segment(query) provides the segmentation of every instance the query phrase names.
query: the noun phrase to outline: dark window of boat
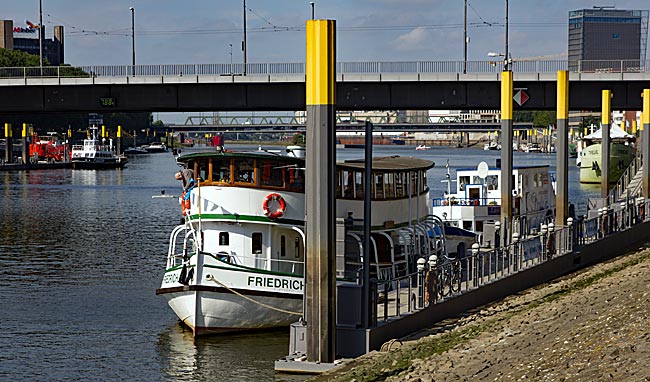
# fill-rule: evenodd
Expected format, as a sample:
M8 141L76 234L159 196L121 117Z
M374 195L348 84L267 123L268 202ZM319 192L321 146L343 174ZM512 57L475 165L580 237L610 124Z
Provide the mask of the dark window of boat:
M229 233L227 232L220 232L219 235L219 245L229 245Z
M285 257L286 255L286 237L285 235L281 235L280 240L280 255L281 257Z
M258 232L254 232L253 234L252 232L252 253L257 255L258 254L262 254L262 233Z
M258 160L258 162L261 186L270 187L283 187L284 183L283 178L283 170L285 166L285 163L279 161L269 160Z
M295 258L299 258L300 256L300 242L298 237L295 238L294 248L294 252Z
M235 176L235 182L242 183L255 184L255 161L252 159L242 158L238 158L234 160Z
M470 177L468 176L460 176L459 179L459 191L464 191L465 187L465 185L469 183L470 181Z
M202 182L203 181L207 181L209 178L209 162L206 160L199 160L195 162L194 167L195 177L200 178Z
M374 179L373 198L376 199L384 199L384 174L382 173L376 173L372 175L374 175Z
M344 170L342 172L343 197L346 198L354 198L354 171Z
M475 224L475 228L473 230L476 232L482 232L483 230L483 221L476 221Z
M391 173L387 173L384 177L384 187L385 197L386 199L390 199L395 198L395 175L397 174Z
M364 196L364 180L363 173L361 172L355 172L355 198L358 199L362 199Z
M285 168L285 178L287 181L286 188L300 192L304 192L305 180L305 172L303 168L299 168L296 164L295 166L290 166Z
M230 159L220 159L212 158L212 182L227 183L231 183L230 174Z
M404 197L405 193L406 181L406 174L402 173L399 173L395 174L395 184L396 198L400 198Z
M463 229L470 230L472 230L472 221L470 220L463 220Z

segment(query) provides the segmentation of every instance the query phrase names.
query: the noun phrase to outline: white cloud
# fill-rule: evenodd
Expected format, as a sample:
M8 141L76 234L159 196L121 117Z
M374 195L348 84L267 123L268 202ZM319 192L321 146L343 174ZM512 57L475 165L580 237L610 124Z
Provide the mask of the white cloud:
M429 34L427 30L423 28L418 27L405 34L399 36L393 43L395 47L399 50L406 51L421 49L423 44L428 40Z

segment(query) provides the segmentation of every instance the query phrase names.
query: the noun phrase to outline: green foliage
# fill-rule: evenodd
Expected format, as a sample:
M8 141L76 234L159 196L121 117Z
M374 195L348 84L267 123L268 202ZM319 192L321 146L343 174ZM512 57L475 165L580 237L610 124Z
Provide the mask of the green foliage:
M26 53L21 51L15 50L9 50L0 48L0 67L23 67L40 66L40 60L39 56ZM49 65L48 61L44 59L44 65Z
M547 127L550 125L556 125L556 115L555 111L532 111L533 117L532 123L536 127Z
M305 143L305 134L303 133L296 133L293 137L291 143L293 145L304 145Z

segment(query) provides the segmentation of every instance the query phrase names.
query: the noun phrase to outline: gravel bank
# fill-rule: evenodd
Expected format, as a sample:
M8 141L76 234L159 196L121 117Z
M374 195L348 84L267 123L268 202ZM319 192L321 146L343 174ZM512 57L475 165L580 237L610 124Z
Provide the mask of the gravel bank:
M336 370L312 379L316 381L497 381L650 381L650 249L646 248L506 299L459 320L453 329L433 334L436 330L417 334L419 338L394 342L388 352L373 352L348 363Z

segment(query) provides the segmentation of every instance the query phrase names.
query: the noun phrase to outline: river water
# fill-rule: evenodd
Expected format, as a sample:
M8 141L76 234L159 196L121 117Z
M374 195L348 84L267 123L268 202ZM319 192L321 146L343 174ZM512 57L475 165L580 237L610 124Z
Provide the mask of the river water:
M258 333L217 336L193 340L190 331L182 326L163 298L155 295L164 268L168 236L181 217L176 198L151 198L165 190L167 195L179 193L180 185L172 176L178 168L169 152L131 158L126 168L120 171L58 170L0 173L0 190L3 196L0 206L0 323L0 380L31 380L54 381L85 380L183 381L225 380L258 382L274 379L273 362L288 353L288 330ZM446 172L445 163L449 160L451 169L476 166L482 160L493 166L500 153L475 149L434 148L426 151L415 151L411 146L375 146L374 155L410 155L432 159L437 166L428 173L432 197L439 197L447 186L440 182ZM579 184L577 167L570 165L570 198L581 209L587 197L597 195L599 185L587 187ZM555 154L531 154L515 153L514 164L548 164L554 167ZM346 149L338 151L338 159L363 158L363 150Z

